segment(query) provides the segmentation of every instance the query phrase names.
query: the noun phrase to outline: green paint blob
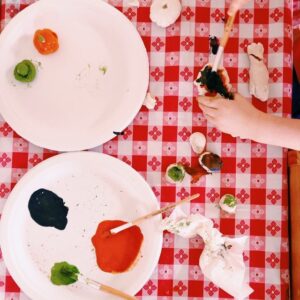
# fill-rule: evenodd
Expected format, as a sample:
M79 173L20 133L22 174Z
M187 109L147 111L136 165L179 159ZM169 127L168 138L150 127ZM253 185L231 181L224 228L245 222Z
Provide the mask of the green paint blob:
M173 181L178 182L182 181L184 179L185 173L183 167L179 166L180 165L176 165L172 167L168 170L168 175Z
M74 283L78 280L79 271L77 267L68 263L64 261L65 262L61 262L55 263L51 269L51 277L50 279L53 284L58 285L68 285Z
M226 194L223 203L229 207L235 207L237 204L236 198L232 195L228 194Z
M21 82L31 82L35 79L36 75L36 69L33 63L29 60L23 60L16 65L14 69L14 75L15 79Z
M38 39L41 43L45 43L46 41L47 40L43 37L45 36L39 35L38 34Z

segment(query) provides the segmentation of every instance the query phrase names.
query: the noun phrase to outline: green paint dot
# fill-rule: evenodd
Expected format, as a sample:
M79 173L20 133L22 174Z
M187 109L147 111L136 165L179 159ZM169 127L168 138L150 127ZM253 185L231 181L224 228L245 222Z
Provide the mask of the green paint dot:
M224 198L223 203L229 207L235 207L237 204L236 198L232 195L229 194L225 195L225 200Z
M172 167L168 170L168 175L173 181L178 182L182 181L185 175L184 169L180 166L176 165Z
M33 63L29 60L23 60L16 65L14 69L14 75L15 79L21 82L31 82L35 79L36 73L36 69Z
M45 43L46 41L45 37L41 35L38 35L38 39L41 43Z

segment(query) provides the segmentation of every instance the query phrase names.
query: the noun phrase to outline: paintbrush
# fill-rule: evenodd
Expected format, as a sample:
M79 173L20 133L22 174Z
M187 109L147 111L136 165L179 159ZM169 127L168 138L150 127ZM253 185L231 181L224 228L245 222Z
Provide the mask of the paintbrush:
M102 291L118 297L123 299L130 300L137 300L137 298L133 296L127 294L119 290L107 285L103 284L92 279L86 277L81 274L79 274L78 281L86 284L89 286L93 287L94 289Z
M199 197L201 195L199 194L195 194L182 200L171 204L166 206L161 209L157 210L138 218L130 222L124 224L115 228L111 229L110 232L111 234L115 234L120 232L131 227L135 225L137 225L143 221L155 216L159 214L161 214L167 211L176 207L177 206L190 201Z
M74 283L79 282L83 283L98 290L118 297L123 299L130 300L137 300L137 298L112 287L101 283L94 280L86 277L82 274L80 272L77 266L70 264L65 261L61 261L63 262L58 262L53 265L51 269L51 275L50 279L53 284L61 286L69 285Z
M232 29L237 12L239 11L241 7L249 1L250 0L233 0L230 5L228 12L228 16L229 16L226 23L223 35L221 39L219 47L213 64L212 71L215 72L217 71L225 48L229 38L230 33Z

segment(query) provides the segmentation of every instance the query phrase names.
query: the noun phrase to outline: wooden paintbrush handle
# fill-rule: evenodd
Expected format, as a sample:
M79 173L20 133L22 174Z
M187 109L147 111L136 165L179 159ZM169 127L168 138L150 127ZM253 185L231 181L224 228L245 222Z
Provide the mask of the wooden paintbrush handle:
M236 14L236 12L234 13L228 17L228 19L226 23L223 35L220 41L220 45L215 59L213 64L212 71L216 72L218 69L220 62L222 58L223 53L227 43L230 36L231 31L233 26Z
M195 194L182 200L171 204L166 206L163 208L152 212L148 214L138 218L133 221L122 225L112 229L109 231L113 234L119 233L119 232L131 227L131 226L136 225L137 225L143 221L155 216L159 214L161 214L177 206L190 201L199 197L201 195L199 194Z
M148 214L137 219L133 221L132 220L132 224L136 225L141 222L156 215L161 214L175 207L184 203L192 201L192 200L197 198L201 195L199 194L195 194L193 195L188 197L182 200L171 204L166 206L161 209Z
M228 41L231 31L233 27L234 22L236 14L236 13L230 16L229 16L225 26L224 33L220 42L220 47L221 45L224 49Z
M300 285L299 287L300 279L300 180L299 182L300 174L300 153L296 151L289 151L288 157L289 165L290 178L289 182L290 192L290 201L289 205L290 217L290 229L291 227L290 238L291 236L290 242L291 250L290 248L291 264L291 273L292 281L291 279L292 287L292 299L300 299Z
M102 284L101 283L100 290L102 291L119 297L128 300L137 300L137 298L133 296L127 294L121 291L109 286Z

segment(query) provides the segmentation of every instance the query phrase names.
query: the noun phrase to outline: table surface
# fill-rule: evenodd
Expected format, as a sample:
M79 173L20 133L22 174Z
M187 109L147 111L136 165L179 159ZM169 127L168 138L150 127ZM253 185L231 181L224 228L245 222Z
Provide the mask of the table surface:
M287 150L232 137L222 133L206 121L196 102L196 92L193 82L199 70L208 60L208 35L220 36L224 27L224 17L230 1L182 0L183 9L180 19L173 25L166 29L159 28L148 19L151 0L140 0L140 8L129 7L120 0L111 0L111 4L123 12L137 28L148 51L150 63L150 91L158 100L155 109L150 111L143 107L124 134L92 150L107 153L127 162L147 180L162 205L199 191L202 197L190 205L190 212L195 213L199 212L212 219L223 234L231 236L250 236L244 255L250 285L254 290L251 299L287 299L289 274L288 257L287 168ZM292 0L253 0L239 13L232 33L232 37L224 55L224 65L227 69L234 88L250 99L248 89L248 61L246 51L247 44L254 41L263 43L270 74L270 99L265 103L252 99L253 104L263 111L281 116L289 116L291 108L292 58ZM203 277L198 265L199 256L203 248L203 243L200 238L184 239L165 232L161 257L158 265L148 282L138 294L143 299L227 299L231 297ZM0 212L15 183L32 167L56 153L35 146L18 136L0 116ZM164 180L164 172L169 164L180 161L195 164L197 159L188 142L189 134L198 130L207 136L207 149L221 155L224 163L221 173L203 178L196 184L170 185ZM20 290L9 274L0 255L0 299L29 299ZM14 15L31 3L27 0L2 0L1 11L1 29L5 26ZM216 203L225 192L235 194L239 202L236 216L222 217Z

